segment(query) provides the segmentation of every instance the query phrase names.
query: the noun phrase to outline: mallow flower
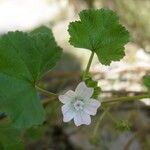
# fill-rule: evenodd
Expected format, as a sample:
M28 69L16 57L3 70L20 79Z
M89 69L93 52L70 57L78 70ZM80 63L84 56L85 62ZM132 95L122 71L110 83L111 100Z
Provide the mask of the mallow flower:
M83 124L89 125L91 123L91 119L90 115L95 115L97 111L101 104L99 101L92 98L90 97L93 95L94 89L86 86L85 82L80 82L75 90L75 91L70 90L63 95L61 95L60 94L59 99L64 105L62 106L63 120L64 122L68 122L72 120L73 119L76 126L79 126Z

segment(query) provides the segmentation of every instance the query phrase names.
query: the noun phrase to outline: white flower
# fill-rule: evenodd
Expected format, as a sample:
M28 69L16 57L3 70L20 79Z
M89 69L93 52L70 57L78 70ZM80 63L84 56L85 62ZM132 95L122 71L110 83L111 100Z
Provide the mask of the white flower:
M60 94L59 99L64 105L62 106L63 120L64 122L68 122L73 119L76 126L79 126L83 124L89 125L91 123L91 119L90 115L95 115L99 106L100 106L100 102L92 98L91 97L94 91L94 89L86 86L85 82L80 82L75 91L70 90L63 95L61 95Z

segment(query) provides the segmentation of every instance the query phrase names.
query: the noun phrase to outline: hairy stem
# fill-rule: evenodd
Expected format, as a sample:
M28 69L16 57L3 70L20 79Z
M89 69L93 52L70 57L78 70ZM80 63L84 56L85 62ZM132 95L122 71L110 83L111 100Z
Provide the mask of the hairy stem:
M145 94L141 95L133 96L122 97L114 98L110 98L106 100L103 100L102 103L105 104L116 102L123 102L128 101L139 100L143 98L150 98L150 94Z
M89 59L87 66L85 71L84 76L87 74L88 74L90 68L94 55L94 51L92 51L92 52Z
M54 93L48 91L39 87L36 85L35 84L35 88L43 94L49 97L58 97L58 95Z
M103 112L102 115L101 114L97 122L96 123L96 124L94 128L92 138L96 138L97 136L98 131L100 124L104 117L107 113L109 110L109 108L107 108L106 111Z
M102 104L106 104L118 102L123 102L130 101L139 100L143 98L150 98L150 93L141 95L134 96L120 97L114 98L110 98L106 99L101 102ZM42 93L43 94L51 98L54 97L52 98L57 98L58 96L58 95L48 91L37 86L36 85L36 89ZM49 102L48 100L47 103Z
M147 94L135 96L120 97L116 98L112 98L106 99L101 102L103 104L109 104L119 102L123 102L130 101L139 100L143 98L150 98L150 93ZM58 95L54 93L48 91L39 87L36 85L35 88L44 95L48 96L49 97L51 98L49 99L44 100L43 99L42 104L45 105L49 104L50 101L56 99L58 99ZM6 115L3 116L5 117L0 118L0 120L3 120L3 118L6 118Z

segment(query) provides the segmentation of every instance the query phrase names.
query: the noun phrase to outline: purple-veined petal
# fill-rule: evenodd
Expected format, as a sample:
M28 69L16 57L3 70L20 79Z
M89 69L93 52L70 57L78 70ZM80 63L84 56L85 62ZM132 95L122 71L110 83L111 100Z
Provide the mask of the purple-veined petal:
M79 126L83 124L89 125L91 122L91 120L90 115L89 115L83 111L77 111L74 117L74 122L76 126Z
M97 109L100 107L101 103L98 101L94 99L90 99L86 104L84 108L84 111L90 115L95 115L97 113Z
M63 120L64 122L68 122L73 119L74 116L74 112L70 105L67 104L62 106Z
M64 95L60 95L59 98L60 101L64 104L68 103L72 101L72 98L73 100L75 96L75 92L71 90L67 91Z
M92 95L94 91L94 89L92 88L87 87L85 83L86 82L80 82L75 90L76 95L85 99L90 98Z

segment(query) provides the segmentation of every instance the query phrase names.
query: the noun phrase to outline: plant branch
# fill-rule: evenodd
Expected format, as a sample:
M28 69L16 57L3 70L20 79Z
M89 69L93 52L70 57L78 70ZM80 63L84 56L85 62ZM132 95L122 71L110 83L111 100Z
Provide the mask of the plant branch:
M39 87L36 85L35 84L35 88L43 94L49 97L58 97L58 95L54 93L48 91Z
M145 95L132 96L122 97L114 98L110 98L106 100L103 100L102 103L105 104L116 102L123 102L128 101L139 100L143 98L150 98L150 94L143 94Z
M123 102L130 101L139 100L143 98L150 98L150 93L146 94L145 94L134 96L128 96L124 97L110 98L106 99L101 102L102 104L106 104L118 102ZM43 89L37 86L36 85L36 89L41 92L43 92L41 93L51 98L58 98L58 95ZM51 100L46 100L46 102L43 102L45 103L43 104L48 103L52 100L50 99Z
M133 91L119 90L102 90L101 93L108 93L116 95L126 95L131 94L135 95L148 94L148 91Z
M102 116L101 114L97 122L96 123L96 124L93 131L92 139L95 139L97 135L100 124L104 117L107 113L109 110L109 108L107 108L102 114Z
M103 104L108 104L118 102L123 102L130 101L139 100L143 98L150 98L150 93L147 93L149 94L145 94L136 96L130 96L124 97L112 98L106 99L101 102ZM43 100L42 103L45 107L51 100L58 99L58 95L54 93L48 91L39 87L36 85L35 88L44 95L45 95L51 98L49 99ZM2 120L8 116L4 115L1 119L0 117L0 120Z

